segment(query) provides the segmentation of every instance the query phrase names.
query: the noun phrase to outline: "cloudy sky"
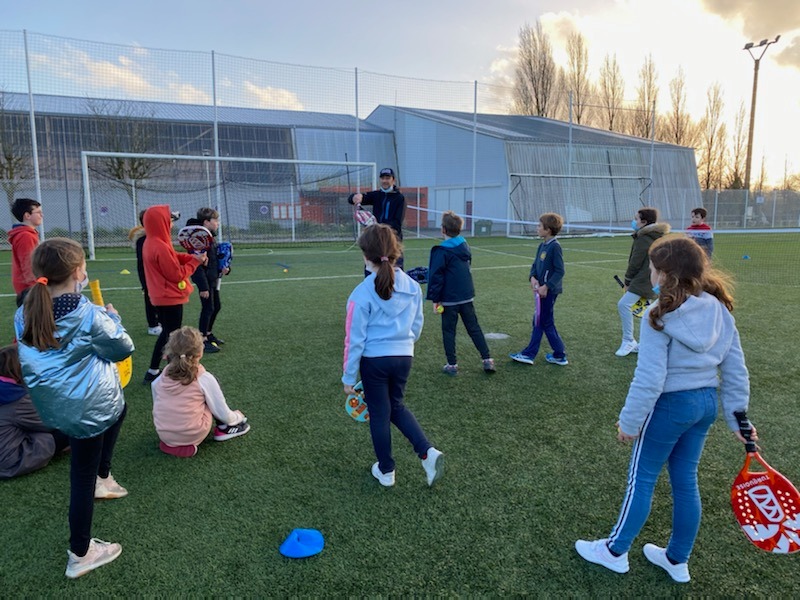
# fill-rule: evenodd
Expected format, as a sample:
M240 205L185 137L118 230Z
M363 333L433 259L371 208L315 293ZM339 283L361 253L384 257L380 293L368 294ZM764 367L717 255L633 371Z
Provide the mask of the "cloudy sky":
M398 76L454 81L500 83L512 72L513 55L520 26L540 20L553 39L557 61L565 60L564 39L575 28L587 38L591 71L595 77L605 54L616 53L626 84L626 98L634 100L639 68L647 55L652 54L659 78L659 109L667 109L669 81L681 65L686 73L689 108L697 118L702 114L709 85L718 81L724 92L729 129L741 101L749 109L753 78L753 60L743 48L744 43L782 35L779 43L770 47L760 66L753 177L762 155L766 155L768 176L774 181L781 181L787 159L790 172L800 172L800 0L410 0L390 2L359 0L318 1L218 0L139 0L135 2L84 0L29 0L3 3L0 28L152 48L206 51L291 64L361 70Z

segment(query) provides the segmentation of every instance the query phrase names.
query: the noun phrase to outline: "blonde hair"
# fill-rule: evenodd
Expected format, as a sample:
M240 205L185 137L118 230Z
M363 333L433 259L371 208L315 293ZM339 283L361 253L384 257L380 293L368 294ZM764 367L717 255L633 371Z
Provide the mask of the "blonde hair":
M170 333L165 349L169 362L164 371L164 375L185 385L189 384L197 379L203 347L203 336L196 328L185 326Z
M386 300L391 298L394 286L394 273L395 263L402 253L402 247L393 229L385 224L374 224L364 229L358 240L358 244L364 255L368 260L378 267L375 282L375 289L381 299Z
M649 312L650 325L657 330L663 330L662 316L677 309L691 296L697 296L704 292L711 294L721 302L729 311L733 311L733 301L730 278L712 267L704 250L692 239L681 236L667 236L657 240L650 246L649 255L651 265L663 275L659 284L659 293L658 302Z
M32 256L32 270L38 281L29 290L24 303L24 329L21 339L24 343L41 351L51 348L60 349L60 343L56 336L56 329L52 298L47 287L64 283L85 261L84 251L78 243L70 239L56 237L45 241L36 248Z

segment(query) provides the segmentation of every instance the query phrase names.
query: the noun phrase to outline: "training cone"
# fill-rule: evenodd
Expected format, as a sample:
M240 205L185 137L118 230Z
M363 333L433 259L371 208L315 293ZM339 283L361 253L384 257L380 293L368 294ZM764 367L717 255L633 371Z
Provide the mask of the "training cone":
M120 271L120 274L125 275L129 275L132 273L129 270L125 269L124 269Z
M321 552L324 546L324 538L320 531L313 529L294 529L280 546L279 550L282 555L289 558L306 558L317 554Z

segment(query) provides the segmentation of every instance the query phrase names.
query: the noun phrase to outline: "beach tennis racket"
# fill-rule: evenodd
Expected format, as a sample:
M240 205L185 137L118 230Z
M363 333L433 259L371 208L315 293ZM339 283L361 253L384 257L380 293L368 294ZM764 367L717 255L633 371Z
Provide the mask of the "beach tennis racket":
M199 254L208 251L211 247L213 243L213 235L207 228L200 225L189 225L180 229L178 233L178 241L180 245L190 253L195 254Z
M221 274L223 269L230 269L233 258L233 248L231 242L222 242L218 244L217 249L218 267Z
M539 327L540 323L541 303L541 297L538 292L539 291L534 291L535 304L534 325L535 327Z
M354 213L354 217L357 222L363 226L367 227L376 223L376 220L373 213L362 208L358 208Z
M364 398L363 385L360 381L354 386L356 393L354 394L349 394L346 399L345 406L346 412L355 420L359 422L369 422L369 414L366 402Z
M760 455L755 442L751 440L752 427L745 412L735 412L742 436L747 440L745 461L731 488L731 503L736 518L748 539L757 547L768 552L786 554L800 551L800 493L788 479L769 465ZM759 463L764 470L751 472L750 467L752 461Z
M132 357L128 355L128 357L116 363L116 367L118 371L121 387L124 388L129 384L132 376ZM100 306L105 306L100 286L99 280L92 280L89 284L93 303Z
M641 318L643 315L646 309L650 306L651 302L650 300L644 297L640 297L631 307L631 311L634 317ZM614 275L614 278L621 288L625 288L624 283L617 275Z

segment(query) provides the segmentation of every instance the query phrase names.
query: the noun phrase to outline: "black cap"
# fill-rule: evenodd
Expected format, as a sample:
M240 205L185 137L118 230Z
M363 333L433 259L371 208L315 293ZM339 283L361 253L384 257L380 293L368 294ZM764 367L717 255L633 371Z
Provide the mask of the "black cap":
M394 178L394 171L390 168L385 168L381 170L379 175L380 177L389 176Z

